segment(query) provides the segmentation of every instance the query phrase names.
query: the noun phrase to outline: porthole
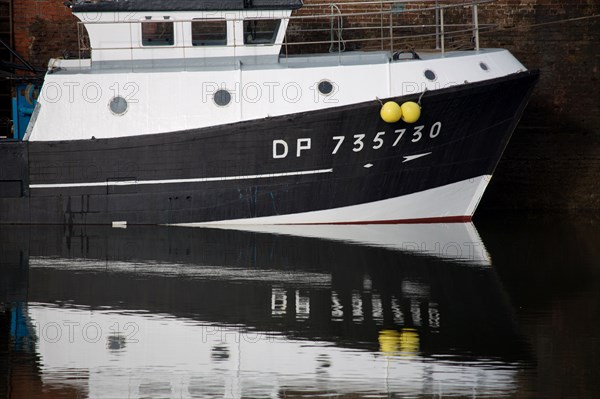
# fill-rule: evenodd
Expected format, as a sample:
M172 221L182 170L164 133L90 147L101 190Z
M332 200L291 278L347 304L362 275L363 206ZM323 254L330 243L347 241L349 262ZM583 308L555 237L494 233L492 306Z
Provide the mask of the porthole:
M319 92L324 95L328 95L332 93L334 88L333 83L327 80L322 80L324 81L319 82L318 87Z
M480 62L479 64L480 68L484 71L489 71L489 68L487 64L483 62Z
M126 99L120 96L117 96L113 98L109 104L110 111L115 115L122 115L126 113L128 109L128 103Z
M213 99L215 103L216 104L223 107L228 105L231 101L231 95L228 90L222 89L215 92Z
M427 70L425 70L424 75L427 79L431 81L435 81L437 77L436 76L435 72L429 69Z

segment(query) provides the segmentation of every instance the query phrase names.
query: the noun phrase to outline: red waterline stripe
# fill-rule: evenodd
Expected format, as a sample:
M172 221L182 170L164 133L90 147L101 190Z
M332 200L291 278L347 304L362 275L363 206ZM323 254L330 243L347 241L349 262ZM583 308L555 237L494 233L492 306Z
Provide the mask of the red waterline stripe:
M466 223L472 221L472 216L448 216L446 217L422 218L409 219L374 221L337 222L323 223L292 223L289 225L364 225L373 224L377 225L386 224L424 224L447 223Z

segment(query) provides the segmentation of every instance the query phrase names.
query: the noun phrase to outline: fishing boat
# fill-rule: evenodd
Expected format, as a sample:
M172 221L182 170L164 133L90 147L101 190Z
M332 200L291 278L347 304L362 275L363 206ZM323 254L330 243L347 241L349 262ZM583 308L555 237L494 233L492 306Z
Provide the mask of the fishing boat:
M303 5L301 0L236 0L218 1L180 0L103 0L67 2L79 22L81 55L76 59L51 59L41 85L29 84L17 92L15 119L21 121L13 139L0 140L0 223L45 224L149 224L196 226L208 224L329 224L461 222L470 221L536 84L539 72L527 70L508 50L480 48L478 6L488 0L460 3L389 1ZM435 43L429 51L414 50L407 42L430 37ZM467 48L451 47L454 32L467 33ZM431 29L432 33L407 34L410 27ZM375 21L376 27L359 25L356 19ZM461 26L453 21L458 17L471 19Z

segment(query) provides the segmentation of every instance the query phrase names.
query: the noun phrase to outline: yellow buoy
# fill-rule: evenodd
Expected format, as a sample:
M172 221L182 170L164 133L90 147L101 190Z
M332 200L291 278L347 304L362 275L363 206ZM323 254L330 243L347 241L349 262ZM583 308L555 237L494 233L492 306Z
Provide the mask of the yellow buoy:
M401 109L401 116L403 121L407 123L414 123L418 121L421 115L421 109L420 105L414 102L410 101L402 104Z
M384 104L381 109L380 115L383 120L388 123L395 123L399 121L402 117L402 109L396 102L390 101Z

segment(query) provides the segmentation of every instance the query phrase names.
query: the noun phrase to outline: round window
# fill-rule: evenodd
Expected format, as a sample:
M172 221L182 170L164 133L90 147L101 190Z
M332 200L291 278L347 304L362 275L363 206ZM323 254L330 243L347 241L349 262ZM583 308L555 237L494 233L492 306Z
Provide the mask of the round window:
M436 79L436 75L434 71L428 69L424 72L424 76L429 80L431 81L435 81Z
M215 103L219 106L224 106L228 105L231 101L231 95L227 90L223 89L216 91L213 98Z
M489 68L487 64L483 62L482 63L481 61L479 65L481 69L485 71L489 71Z
M117 96L112 99L109 105L109 107L111 111L114 115L122 115L126 113L128 109L128 103L126 99L120 96Z
M334 88L333 83L327 80L322 80L324 81L319 82L318 87L319 92L324 95L328 95L332 93Z

